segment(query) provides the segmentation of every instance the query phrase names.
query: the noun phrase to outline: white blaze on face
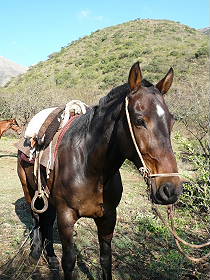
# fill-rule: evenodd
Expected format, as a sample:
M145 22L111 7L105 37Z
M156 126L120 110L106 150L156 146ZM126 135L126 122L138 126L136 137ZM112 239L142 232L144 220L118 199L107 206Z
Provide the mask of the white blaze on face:
M162 117L165 113L162 107L158 104L157 106L156 104L156 107L157 113L159 117Z

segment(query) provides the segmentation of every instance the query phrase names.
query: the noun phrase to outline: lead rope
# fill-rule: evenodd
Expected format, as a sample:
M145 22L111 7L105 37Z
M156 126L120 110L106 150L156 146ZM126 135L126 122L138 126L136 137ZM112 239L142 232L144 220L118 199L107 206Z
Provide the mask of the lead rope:
M152 204L152 209L155 214L159 217L162 222L172 234L174 238L179 251L183 255L189 260L190 260L197 263L204 262L210 257L210 253L208 253L202 257L198 258L195 258L186 254L181 247L180 244L181 243L190 247L194 249L197 249L205 247L210 246L210 241L207 242L203 244L191 244L187 242L179 237L174 226L173 214L174 212L173 205L168 206L168 221L170 221L170 226L168 225L155 205L151 202ZM142 175L149 188L151 188L151 178L158 177L180 176L180 173L163 173L151 174L150 170L147 167L143 159L143 157L139 149L135 138L130 119L130 117L128 109L128 97L126 97L125 102L125 108L127 120L129 128L133 143L143 166L139 169L140 174Z
M205 262L209 259L210 255L210 252L205 255L201 257L196 258L185 253L182 248L180 244L181 243L193 249L198 249L210 246L210 241L207 242L202 244L192 244L187 242L178 236L174 225L173 214L174 213L173 209L173 205L168 206L168 220L170 224L170 227L169 225L164 219L163 217L155 205L153 205L152 208L153 212L159 217L162 222L171 233L172 234L174 238L179 251L179 252L189 260L196 263L201 263Z

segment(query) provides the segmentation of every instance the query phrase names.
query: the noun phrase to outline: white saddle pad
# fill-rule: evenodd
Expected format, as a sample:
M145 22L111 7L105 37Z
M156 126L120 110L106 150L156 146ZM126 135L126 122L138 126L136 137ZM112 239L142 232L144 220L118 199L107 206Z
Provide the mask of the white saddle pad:
M38 113L32 118L28 124L28 125L26 129L24 137L27 138L33 138L37 136L40 129L42 125L52 111L56 109L58 107L54 107L52 108L48 108L43 110Z
M58 107L51 107L53 108L48 108L41 111L34 116L30 121L26 129L24 137L27 139L32 138L36 138L41 127L44 122L52 111L56 109ZM62 114L60 127L62 127L66 124L70 117L70 114L73 110L75 114L85 114L88 107L85 103L79 100L72 100L66 104L63 114Z

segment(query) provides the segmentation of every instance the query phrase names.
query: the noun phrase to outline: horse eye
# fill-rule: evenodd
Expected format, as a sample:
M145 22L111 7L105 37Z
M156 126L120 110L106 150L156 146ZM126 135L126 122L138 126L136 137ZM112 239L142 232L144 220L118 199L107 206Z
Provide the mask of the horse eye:
M138 127L142 127L142 126L146 128L147 128L146 123L143 118L138 118L137 120L136 118L135 125Z

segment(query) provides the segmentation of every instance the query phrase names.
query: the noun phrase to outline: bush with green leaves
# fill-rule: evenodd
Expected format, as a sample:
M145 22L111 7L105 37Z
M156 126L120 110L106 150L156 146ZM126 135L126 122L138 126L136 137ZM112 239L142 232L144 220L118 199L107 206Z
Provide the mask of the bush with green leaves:
M189 140L181 136L177 133L175 139L178 144L180 153L178 155L179 158L189 162L191 165L192 174L185 175L188 182L184 184L184 190L180 200L182 205L186 207L190 208L194 211L202 213L207 217L206 212L210 215L210 181L209 172L210 160L209 156L201 152L199 148L199 144L194 140Z

